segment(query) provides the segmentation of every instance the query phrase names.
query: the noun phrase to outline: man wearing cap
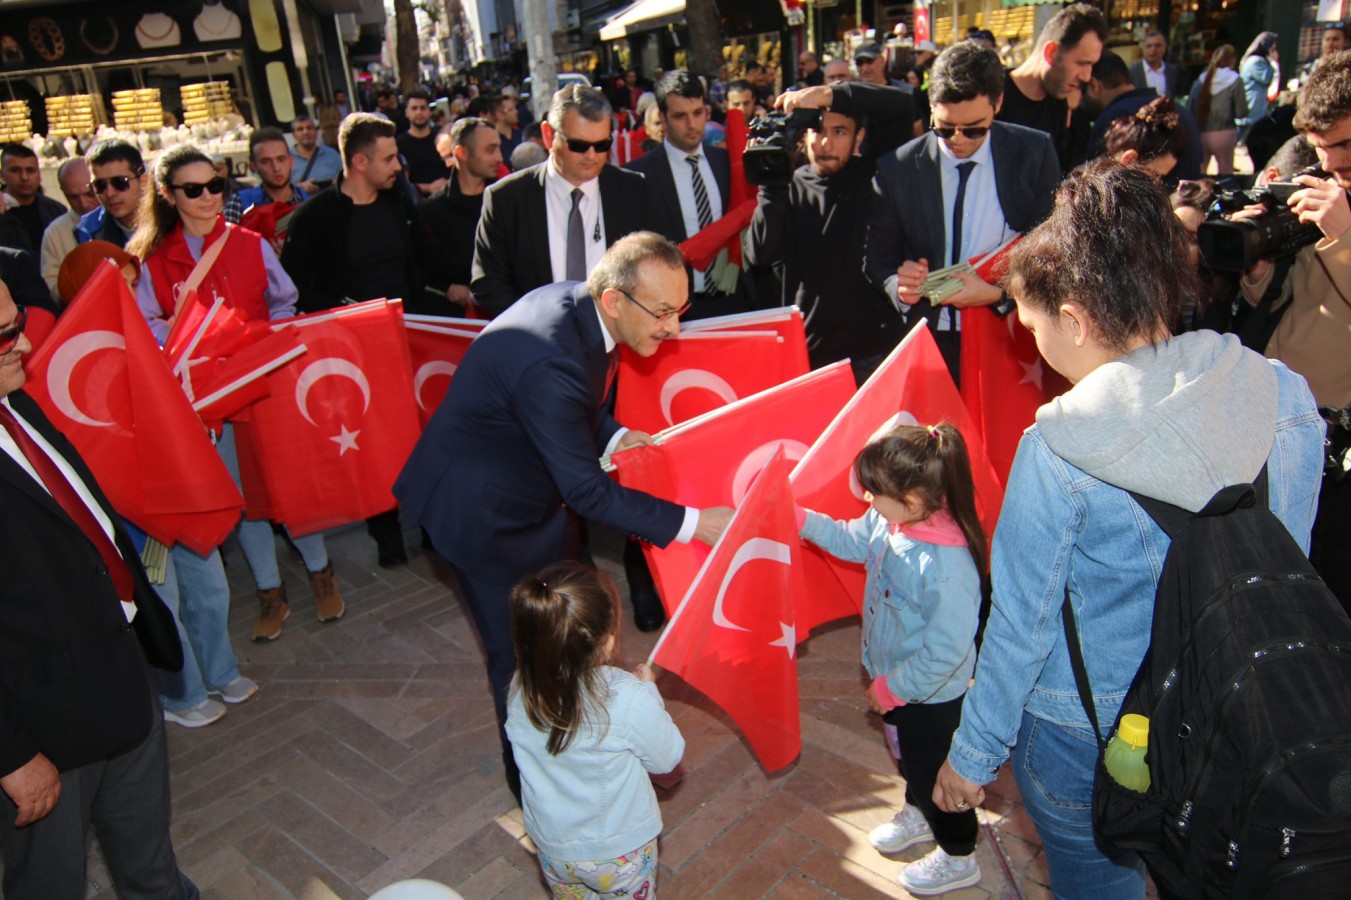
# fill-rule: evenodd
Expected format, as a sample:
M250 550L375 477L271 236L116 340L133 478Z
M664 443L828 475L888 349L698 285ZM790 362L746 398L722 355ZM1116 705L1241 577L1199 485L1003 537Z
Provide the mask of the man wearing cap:
M887 77L887 55L876 43L866 42L856 48L853 54L854 65L858 73L858 80L867 83L897 87L908 93L912 91L910 84Z

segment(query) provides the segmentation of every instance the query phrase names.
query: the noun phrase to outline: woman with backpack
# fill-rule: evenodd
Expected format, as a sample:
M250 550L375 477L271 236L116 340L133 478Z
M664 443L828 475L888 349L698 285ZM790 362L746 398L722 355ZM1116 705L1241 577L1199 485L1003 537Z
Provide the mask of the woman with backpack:
M1112 900L1145 896L1144 865L1135 854L1105 855L1095 840L1091 803L1099 745L1076 686L1060 611L1068 601L1074 614L1101 738L1106 738L1150 643L1155 594L1170 541L1128 491L1197 512L1224 486L1253 482L1267 466L1270 509L1306 551L1320 479L1323 426L1305 381L1282 365L1243 348L1236 337L1203 330L1172 337L1168 328L1196 287L1189 240L1158 181L1142 170L1099 159L1072 172L1059 187L1052 216L1013 248L1007 287L1047 363L1074 384L1070 391L1043 407L1017 449L992 550L993 605L977 670L933 798L946 811L973 807L1011 753L1017 788L1043 842L1055 896Z

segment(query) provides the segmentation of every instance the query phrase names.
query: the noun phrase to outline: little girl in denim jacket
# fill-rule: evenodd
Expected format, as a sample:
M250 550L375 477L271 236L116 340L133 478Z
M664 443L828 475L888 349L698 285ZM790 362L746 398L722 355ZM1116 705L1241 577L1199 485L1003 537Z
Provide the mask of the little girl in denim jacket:
M901 755L899 768L907 783L905 804L890 822L872 830L869 841L883 853L896 853L924 841L937 840L935 850L903 868L898 880L913 895L931 895L977 884L981 876L974 855L978 822L971 808L952 814L939 810L931 800L935 779L960 720L961 704L974 670L976 635L988 546L976 512L973 480L965 442L956 428L946 423L933 426L901 425L866 446L854 460L854 473L872 507L862 517L846 522L807 510L800 534L839 559L865 563L867 574L863 612L862 663L872 681L867 691L870 706L897 729Z
M609 578L592 567L570 562L553 565L516 586L511 599L511 630L518 668L509 699L506 729L521 776L525 827L536 845L542 871L555 897L620 897L654 900L658 837L663 823L649 775L671 772L682 759L685 743L657 692L653 668L643 663L632 672L613 666L620 618L619 594Z

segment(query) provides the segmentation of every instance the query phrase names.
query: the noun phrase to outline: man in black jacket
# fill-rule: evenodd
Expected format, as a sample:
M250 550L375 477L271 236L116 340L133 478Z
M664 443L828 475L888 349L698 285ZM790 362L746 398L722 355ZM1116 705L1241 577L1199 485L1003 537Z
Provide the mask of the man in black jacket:
M0 237L4 245L27 251L36 256L40 250L43 233L48 225L66 212L66 207L42 193L40 166L35 152L22 144L7 144L0 154L0 170L3 174L6 190L17 203L5 211Z
M600 89L571 84L555 93L542 129L550 151L549 160L503 178L486 191L475 243L472 289L476 304L496 316L534 287L566 280L584 280L608 247L624 235L647 228L643 176L607 164L611 143L611 106Z
M997 55L978 43L966 40L940 53L930 74L931 131L878 161L865 258L867 276L902 313L910 326L926 318L955 380L959 380L960 308L1001 302L1001 290L972 274L961 275L962 289L936 306L921 291L928 272L990 253L1040 222L1050 213L1059 176L1054 146L1046 133L996 120L1004 95L1004 72Z
M0 284L0 508L6 535L0 554L6 577L0 581L0 656L5 662L0 686L0 844L4 849L4 896L65 898L85 896L87 832L94 824L117 894L128 897L193 898L198 891L178 869L169 834L170 796L163 712L149 681L146 661L171 672L182 668L182 650L172 616L150 586L130 538L79 454L22 389L25 377L20 358L33 348L22 332L24 317Z
M891 144L879 143L876 152L893 151L913 120L912 98L895 87L853 82L809 88L784 95L779 104L785 108L821 108L822 126L807 133L808 164L797 169L789 185L761 187L759 204L744 243L748 259L754 265L772 265L783 282L783 305L797 305L803 310L811 365L818 367L849 357L860 385L901 338L902 319L896 309L864 273L863 252L873 195L871 183L877 157L857 155L876 123L879 133L897 135Z
M469 284L472 276L475 231L481 214L485 189L495 180L502 161L502 145L499 132L485 118L465 117L437 137L437 146L449 170L449 178L443 187L419 205L421 247L418 254L423 263L427 283L423 299L428 311L434 314L463 315L472 300ZM449 305L440 302L443 296Z
M417 211L407 194L396 185L401 168L393 124L379 115L353 112L339 126L339 147L345 167L337 182L308 200L293 215L280 260L299 290L298 307L301 312L313 312L378 298L420 299L422 283L414 250ZM395 509L368 519L368 529L378 545L380 566L388 568L408 562Z

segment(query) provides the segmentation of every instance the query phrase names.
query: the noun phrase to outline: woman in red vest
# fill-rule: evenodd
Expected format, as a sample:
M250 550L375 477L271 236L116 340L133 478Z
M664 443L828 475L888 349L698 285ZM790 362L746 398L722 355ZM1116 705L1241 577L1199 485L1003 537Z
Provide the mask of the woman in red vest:
M154 165L155 190L144 195L136 229L127 249L143 260L141 281L137 284L138 303L161 344L168 333L183 288L205 252L224 241L218 256L198 278L198 293L204 298L224 297L225 302L249 320L273 320L293 316L298 292L270 244L252 231L226 222L221 214L225 181L215 173L210 158L193 144L181 144L164 151ZM254 577L261 606L252 634L254 641L274 640L290 612L276 557L275 538L269 521L244 519L238 532L241 548ZM293 539L306 564L319 620L328 621L341 617L345 610L321 533ZM216 446L238 484L239 472L232 427L225 426Z

